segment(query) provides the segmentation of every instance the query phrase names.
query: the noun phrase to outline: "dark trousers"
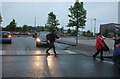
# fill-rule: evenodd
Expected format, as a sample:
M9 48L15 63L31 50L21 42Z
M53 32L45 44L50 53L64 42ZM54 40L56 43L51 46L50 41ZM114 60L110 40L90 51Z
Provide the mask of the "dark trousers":
M100 52L100 59L103 60L103 50L101 49L102 50L97 49L97 52L92 56L96 57Z
M52 47L55 55L56 55L55 47L54 42L50 42L49 44L49 48L45 51L48 52Z

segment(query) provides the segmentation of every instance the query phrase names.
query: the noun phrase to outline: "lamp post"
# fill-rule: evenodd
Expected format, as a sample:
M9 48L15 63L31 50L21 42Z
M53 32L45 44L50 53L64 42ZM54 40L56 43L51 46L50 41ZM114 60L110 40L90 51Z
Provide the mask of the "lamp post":
M94 35L92 36L95 36L96 32L96 19L92 19L94 20Z
M34 27L36 27L36 17L34 17Z
M36 17L34 17L34 26L33 24L34 28L33 26L33 32L36 32Z

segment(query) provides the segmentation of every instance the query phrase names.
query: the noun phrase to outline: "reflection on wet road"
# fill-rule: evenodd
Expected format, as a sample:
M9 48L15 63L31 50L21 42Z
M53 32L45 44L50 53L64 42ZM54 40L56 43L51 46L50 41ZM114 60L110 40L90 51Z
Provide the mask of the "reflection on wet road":
M48 56L46 55L42 56L3 56L3 77L114 77L115 75L117 78L120 74L118 72L120 71L112 64L110 64L98 61L94 61L92 58L79 55L59 55L58 57L54 57L53 55Z
M14 37L12 41L12 44L1 44L2 47L1 48L3 55L32 55L45 54L45 49L46 51L47 47L38 47L40 48L36 47L35 43L35 39L33 39L30 37ZM66 48L68 45L61 44L57 43L55 43L56 49L56 50L60 51ZM51 51L49 52L53 54L53 52Z

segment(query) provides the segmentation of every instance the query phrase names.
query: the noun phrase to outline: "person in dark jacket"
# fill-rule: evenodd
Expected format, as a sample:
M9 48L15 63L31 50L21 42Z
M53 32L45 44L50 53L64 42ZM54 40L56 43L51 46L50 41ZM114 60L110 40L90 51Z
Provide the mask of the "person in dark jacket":
M51 54L48 52L52 47L53 49L55 56L56 56L56 52L54 43L56 39L60 38L56 35L55 30L52 31L52 32L46 35L47 41L48 39L49 47L46 51L46 52L49 56Z
M120 28L116 28L115 31L115 33L112 39L115 41L114 46L114 47L118 44L120 43Z

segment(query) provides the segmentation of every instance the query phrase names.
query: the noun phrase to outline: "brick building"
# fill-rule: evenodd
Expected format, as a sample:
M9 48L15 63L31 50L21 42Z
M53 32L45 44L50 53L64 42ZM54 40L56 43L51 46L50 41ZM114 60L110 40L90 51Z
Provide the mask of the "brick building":
M107 37L111 37L115 34L114 33L116 26L120 26L120 24L114 23L109 23L107 24L101 24L100 27L100 32L103 34L105 34L105 32L109 32L108 33Z

